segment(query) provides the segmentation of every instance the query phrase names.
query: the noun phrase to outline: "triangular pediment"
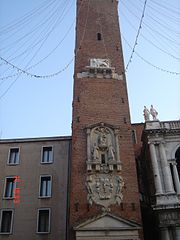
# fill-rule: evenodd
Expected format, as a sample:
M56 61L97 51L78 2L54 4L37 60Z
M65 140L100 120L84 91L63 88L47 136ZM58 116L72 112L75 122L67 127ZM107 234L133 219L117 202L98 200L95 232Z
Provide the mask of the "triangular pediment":
M106 230L104 229L113 230L134 230L142 228L140 226L140 225L132 221L127 220L120 217L118 217L108 213L109 214L103 214L91 219L85 221L74 228L77 231L82 231L87 230L85 231L98 230Z

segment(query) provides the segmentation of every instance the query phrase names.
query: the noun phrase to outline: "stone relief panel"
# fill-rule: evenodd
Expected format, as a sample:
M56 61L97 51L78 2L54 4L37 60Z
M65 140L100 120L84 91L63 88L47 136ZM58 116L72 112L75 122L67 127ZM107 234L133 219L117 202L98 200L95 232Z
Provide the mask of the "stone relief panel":
M99 205L103 206L104 209L108 209L109 206L113 204L120 204L123 198L122 191L124 184L123 180L119 173L121 169L121 164L119 151L118 136L118 129L114 129L102 123L94 127L87 129L87 174L86 185L88 193L87 199L89 204L92 206L93 202Z
M180 213L177 209L177 211L173 211L174 210L170 211L165 211L159 214L159 222L161 226L170 225L175 225L175 224L179 225L180 223Z
M108 59L98 59L100 58L96 59L98 58L92 58L94 59L90 59L90 67L99 68L110 68L110 60Z
M121 165L119 153L119 149L117 133L116 131L108 127L107 127L103 124L92 129L88 129L87 132L87 160L88 158L87 165L87 170L91 172L94 168L97 171L106 172L113 171L115 167L119 172L121 169Z
M118 204L119 206L123 199L122 190L124 183L122 177L118 175L108 174L95 174L93 175L88 175L87 178L86 184L88 192L88 194L87 198L90 205L94 204L93 203L93 202L100 205L104 207L104 209L108 209L109 206L113 204Z

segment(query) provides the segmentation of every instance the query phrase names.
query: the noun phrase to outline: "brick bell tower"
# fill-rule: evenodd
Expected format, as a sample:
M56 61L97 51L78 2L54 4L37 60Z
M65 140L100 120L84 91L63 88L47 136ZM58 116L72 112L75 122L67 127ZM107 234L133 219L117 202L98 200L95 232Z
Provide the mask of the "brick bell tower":
M85 240L104 239L142 239L140 208L133 146L131 138L131 128L129 108L122 50L118 18L118 2L115 0L77 0L77 11L75 61L74 86L73 109L72 138L72 154L70 174L70 205L69 228L69 239Z

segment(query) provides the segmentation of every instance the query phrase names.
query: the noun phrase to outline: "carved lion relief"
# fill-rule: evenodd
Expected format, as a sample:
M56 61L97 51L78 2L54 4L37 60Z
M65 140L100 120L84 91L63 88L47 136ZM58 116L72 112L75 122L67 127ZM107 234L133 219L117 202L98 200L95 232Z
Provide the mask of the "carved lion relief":
M110 63L109 59L100 59L92 58L94 59L90 59L90 67L101 68L110 68Z

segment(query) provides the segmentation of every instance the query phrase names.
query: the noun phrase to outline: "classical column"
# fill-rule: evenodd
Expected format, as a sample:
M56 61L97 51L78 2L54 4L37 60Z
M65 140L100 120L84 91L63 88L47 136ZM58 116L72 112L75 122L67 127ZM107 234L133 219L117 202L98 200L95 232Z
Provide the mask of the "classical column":
M159 239L164 240L170 240L169 231L168 233L168 228L162 228L160 229L161 233L161 238Z
M174 193L173 182L172 183L172 178L170 170L170 167L168 163L166 154L164 146L165 145L161 142L159 145L161 160L162 167L163 169L162 168L164 175L163 174L164 178L164 181L166 193Z
M173 164L172 162L173 169L173 173L174 181L176 189L177 194L180 194L180 182L178 173L176 165L178 164L174 162Z
M150 143L150 152L151 156L152 164L153 171L155 187L156 191L156 195L161 194L162 194L163 190L162 192L162 186L159 172L159 168L156 155L156 151L155 148L154 143Z
M180 227L176 227L175 230L176 240L180 240Z

